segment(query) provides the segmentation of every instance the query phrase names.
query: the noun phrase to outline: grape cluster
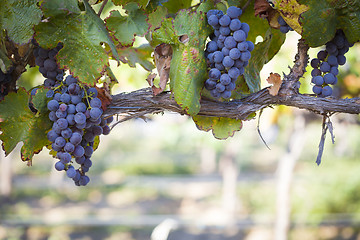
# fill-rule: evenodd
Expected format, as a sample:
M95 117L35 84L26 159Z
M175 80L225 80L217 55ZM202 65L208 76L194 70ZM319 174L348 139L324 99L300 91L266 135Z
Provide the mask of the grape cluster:
M254 44L250 41L246 41L250 28L247 23L242 22L238 19L242 13L242 9L230 5L225 16L221 10L209 10L207 13L207 23L213 27L214 31L210 37L210 41L207 43L205 53L209 64L211 68L208 73L209 78L205 82L205 88L210 91L211 95L216 98L231 98L231 92L235 89L236 85L235 83L237 78L244 73L244 67L246 67L251 56L251 52L254 48Z
M35 64L40 67L39 68L39 72L46 78L57 80L59 81L63 79L64 71L64 70L58 68L58 66L55 57L60 50L63 46L60 42L54 49L49 49L51 50L44 49L38 46L34 49L33 53L35 57Z
M55 165L56 170L60 171L65 170L68 177L73 179L76 185L81 186L86 186L90 179L86 174L92 165L91 157L94 150L94 143L95 137L102 134L107 135L110 131L108 124L112 121L112 117L105 119L101 116L103 112L101 108L102 104L101 100L97 97L98 93L97 89L92 87L82 86L74 76L69 75L62 81L56 82L53 87L48 90L46 96L51 99L46 106L50 109L49 118L53 123L52 129L47 133L47 137L51 144L52 149L56 152L56 156L59 160ZM73 166L74 162L81 166L77 169Z
M326 49L318 52L317 57L312 59L310 64L314 68L311 72L312 79L311 81L314 85L312 91L319 96L326 97L332 95L332 88L328 85L334 85L337 83L338 67L340 65L344 65L346 61L346 57L344 55L349 49L352 45L347 40L342 30L338 30L334 38L326 44Z
M282 16L279 16L277 20L278 20L278 22L280 25L280 32L284 33L285 34L289 32L289 31L293 31L293 30L285 21Z
M12 77L12 73L14 69L13 67L6 73L2 72L1 68L0 71L0 101L9 93L9 89L12 88L8 85L11 85Z

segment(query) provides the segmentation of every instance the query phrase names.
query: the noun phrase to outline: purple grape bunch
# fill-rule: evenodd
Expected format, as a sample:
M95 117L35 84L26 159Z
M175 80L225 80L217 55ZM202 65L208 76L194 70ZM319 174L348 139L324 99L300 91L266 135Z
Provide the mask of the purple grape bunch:
M346 58L344 55L348 52L350 47L353 45L348 42L342 30L338 30L336 33L334 38L326 44L325 50L320 50L317 55L317 57L312 59L310 63L313 68L311 72L312 79L311 81L314 85L312 89L315 94L320 97L327 97L332 95L333 91L330 85L334 85L338 82L337 76L339 72L338 67L346 63Z
M39 72L46 78L44 82L44 86L48 87L55 84L54 81L59 81L63 80L64 70L59 68L56 60L55 57L61 49L63 46L60 42L55 48L51 49L46 49L39 47L35 42L35 48L33 52L33 53L35 57L35 64L40 67L39 68Z
M234 6L230 6L225 14L220 10L213 9L207 12L207 20L209 25L211 25L214 31L210 36L210 41L207 43L205 53L207 59L210 67L208 74L208 78L205 82L205 87L214 98L221 98L229 99L236 86L236 81L239 76L244 74L244 67L246 67L251 56L251 52L254 48L254 44L250 41L246 41L250 28L248 24L239 20L242 13L241 9Z
M70 74L62 81L57 81L48 91L46 95L49 99L47 106L49 111L49 118L53 123L52 128L47 134L47 138L51 143L51 147L56 153L56 157L58 160L55 165L55 169L59 171L66 171L66 175L74 181L76 186L86 186L90 180L86 174L92 165L91 157L94 151L94 145L95 137L102 134L106 135L110 133L110 128L108 124L112 122L113 117L103 118L102 101L97 97L98 93L96 88L84 86L75 78ZM74 168L75 162L79 165L78 169Z
M289 31L293 31L293 30L285 21L282 16L279 16L277 20L280 25L280 30L279 28L280 32L281 32L285 34L289 32Z

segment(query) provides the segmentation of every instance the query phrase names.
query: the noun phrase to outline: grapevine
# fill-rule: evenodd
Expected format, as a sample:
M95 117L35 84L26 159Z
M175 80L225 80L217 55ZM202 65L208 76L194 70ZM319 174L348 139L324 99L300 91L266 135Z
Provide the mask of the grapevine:
M7 156L20 141L24 143L21 149L21 159L31 165L35 154L47 147L55 159L54 166L56 170L62 171L80 187L90 183L89 170L93 163L91 159L100 142L100 136L109 134L111 128L120 122L158 112L171 111L189 115L200 130L209 131L218 139L227 139L242 129L243 121L253 119L262 109L276 105L285 105L309 110L328 118L335 112L360 114L359 98L344 99L334 94L332 86L343 83L339 66L347 64L345 55L360 38L360 4L340 0L341 9L333 6L332 1L289 1L284 8L284 1L237 1L203 1L193 6L189 0L180 6L177 1L115 1L99 1L102 5L99 10L89 1L74 1L46 0L42 1L24 0L28 5L15 4L16 1L5 1L0 10L0 70L0 140ZM273 74L268 78L273 86L261 88L260 71L277 53L284 43L288 30L301 35L295 62L287 76ZM113 85L124 86L122 76L115 75L109 60L132 67L142 66L149 74L147 80L152 89L142 89L129 93L112 94ZM316 95L300 92L300 81L308 64L308 49L325 46L310 63L312 70L310 87ZM18 79L25 72L35 67L44 78L43 84L26 88ZM110 2L123 9L103 13ZM18 14L28 21L8 21L15 18L10 14ZM121 114L121 120L110 126L116 114ZM154 85L157 73L159 77L159 89ZM139 38L146 44L140 46L135 40ZM278 63L283 69L287 68L288 63Z

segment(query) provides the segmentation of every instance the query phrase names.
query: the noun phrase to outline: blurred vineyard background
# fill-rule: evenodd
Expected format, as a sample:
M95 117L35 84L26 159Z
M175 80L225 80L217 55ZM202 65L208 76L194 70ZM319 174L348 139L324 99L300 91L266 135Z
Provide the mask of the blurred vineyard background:
M118 124L108 136L102 136L100 146L93 156L93 166L89 174L91 181L87 187L77 187L61 172L54 171L55 160L50 157L46 148L34 158L32 168L20 161L19 148L7 157L0 153L0 239L65 239L170 240L243 240L290 239L298 240L339 239L360 239L360 134L359 117L355 115L337 114L332 117L336 144L331 143L330 134L327 138L321 166L315 164L320 139L322 118L306 111L285 107L274 107L263 112L259 122L259 129L270 150L263 143L257 131L258 120L244 122L243 129L232 138L224 141L214 139L211 133L199 131L189 117L171 113L158 114L145 119L137 119ZM360 47L358 43L347 55L347 64L340 68L341 76L336 92L345 97L359 96L360 90ZM298 35L290 32L280 52L262 71L263 87L268 85L266 79L270 72L288 73L295 54ZM146 72L139 66L135 69L123 64L119 67L113 64L113 71L120 81L113 94L147 87ZM43 82L35 67L23 75L20 84L28 89ZM307 74L302 81L301 93L311 93L310 78ZM311 49L309 57L314 57L319 49ZM137 44L143 43L138 39Z

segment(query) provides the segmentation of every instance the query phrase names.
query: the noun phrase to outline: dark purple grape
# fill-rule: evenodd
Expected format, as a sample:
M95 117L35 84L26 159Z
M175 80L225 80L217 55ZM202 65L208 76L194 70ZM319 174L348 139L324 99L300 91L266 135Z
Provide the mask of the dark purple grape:
M337 66L338 65L338 61L336 56L332 55L330 55L329 57L328 55L327 62L332 66Z
M211 52L209 53L217 51L218 49L217 43L214 41L210 41L209 43L208 41L206 48L207 52Z
M244 51L246 52L242 52L240 59L245 62L246 61L248 61L251 57L251 53L248 51Z
M229 27L222 27L224 26L220 27L219 32L220 30L221 35L228 36L231 32L231 31Z
M224 58L224 56L222 52L220 51L215 51L213 55L214 62L217 63L221 63Z
M103 112L100 108L97 108L95 107L91 109L90 112L90 117L93 119L99 119L101 116Z
M55 142L55 139L60 136L53 130L51 130L47 133L47 137L50 142Z
M320 86L314 85L312 90L313 90L314 93L318 95L320 95L322 91L322 87Z
M320 86L324 84L324 80L322 76L315 76L312 81L313 81L314 84Z
M339 65L344 65L346 62L346 57L343 55L339 55L338 54L337 59Z
M248 46L249 46L247 42L248 41L244 42L246 41L242 42L241 42L237 44L237 48L241 51L245 51L248 50Z
M221 63L215 63L215 68L216 68L221 71L225 70L225 68L223 64Z
M242 10L239 8L235 6L230 6L227 10L226 14L231 18L234 19L240 17L241 13L242 15Z
M70 138L72 134L72 130L69 128L67 128L61 131L61 136L65 138L65 139L69 139Z
M224 67L229 68L233 66L234 64L234 60L229 56L225 56L222 63L224 66Z
M74 145L76 146L76 145L80 144L80 143L82 139L82 135L78 132L73 132L72 136L71 136L69 141Z
M223 15L219 20L219 24L224 27L230 26L229 25L231 21L230 17L227 15Z
M217 16L216 15L212 15L208 17L208 24L212 26L217 26L219 24L219 20Z
M232 19L230 23L229 27L231 31L235 31L240 30L241 26L241 21L238 19Z
M318 52L317 57L319 60L324 61L328 54L327 51L323 50L322 50Z
M323 78L324 78L324 82L327 84L334 84L336 80L336 78L332 73L329 73L325 74Z
M322 93L322 96L326 97L332 95L332 88L330 86L327 86L323 87L322 91L321 95Z
M73 156L76 157L82 157L84 154L84 148L82 146L78 145L77 145L74 150L73 152Z
M237 67L233 67L229 69L228 73L229 77L233 79L237 79L240 75L240 71Z
M221 49L221 53L222 52L224 56L229 56L229 54L230 50L227 48L225 47Z
M64 147L64 151L69 152L67 153L72 153L74 151L75 147L71 142L67 142Z
M76 170L73 168L69 168L66 172L67 176L70 178L74 178L76 175Z
M55 61L55 60L49 58L45 60L43 65L47 72L48 70L48 72L56 70L57 66L56 62Z
M47 105L47 108L51 111L55 111L59 108L59 104L58 101L57 101L53 99L54 100L50 100Z
M56 143L54 144L62 148L63 147L65 146L66 142L66 140L62 137L60 136L56 138L54 143Z
M316 68L314 68L311 72L311 76L313 77L321 75L321 73L320 69Z
M233 35L234 40L238 42L242 42L246 40L246 35L245 31L242 30L238 30L234 32Z
M318 68L320 63L320 60L316 58L312 59L310 65L312 66L310 67L317 68Z
M69 103L71 99L70 95L66 93L63 93L60 98L60 101L65 103Z
M205 82L205 87L207 90L211 90L215 89L216 85L216 81L214 81L211 79L207 79Z
M227 99L231 97L231 91L226 90L221 93L221 97Z
M225 85L224 86L229 84L231 81L231 79L229 75L227 74L222 74L220 78L220 81L221 85ZM218 83L217 85L219 85ZM221 92L220 90L219 92Z
M76 105L76 111L79 113L84 113L85 112L87 108L85 104L86 103L81 102L77 104Z
M65 165L60 161L59 161L55 164L55 168L57 171L61 171L65 169Z
M79 111L76 115L75 113L74 120L77 124L82 124L86 123L86 117L84 113L80 112Z
M241 54L240 50L237 48L232 48L229 52L229 56L234 60L236 60L240 58Z
M212 68L209 72L209 78L212 79L216 80L220 78L221 74L220 70L219 70L216 68Z
M323 72L329 72L331 67L329 64L330 63L324 62L323 61L320 65L320 70Z

